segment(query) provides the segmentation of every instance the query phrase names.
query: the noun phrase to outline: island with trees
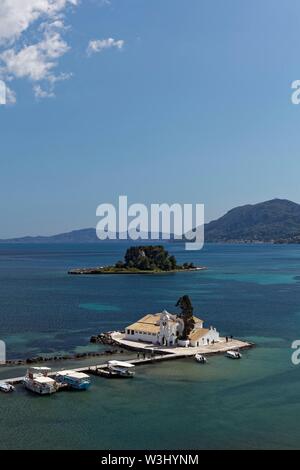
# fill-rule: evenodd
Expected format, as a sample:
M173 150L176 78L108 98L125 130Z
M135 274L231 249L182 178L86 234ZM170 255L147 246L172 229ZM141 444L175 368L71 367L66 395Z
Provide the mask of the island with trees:
M148 274L171 273L180 272L197 271L207 269L203 267L196 266L192 263L183 263L182 265L178 264L175 256L169 254L169 252L162 246L135 246L128 248L123 261L118 261L115 265L109 266L104 266L92 268L79 268L70 270L69 274L73 275L96 274Z

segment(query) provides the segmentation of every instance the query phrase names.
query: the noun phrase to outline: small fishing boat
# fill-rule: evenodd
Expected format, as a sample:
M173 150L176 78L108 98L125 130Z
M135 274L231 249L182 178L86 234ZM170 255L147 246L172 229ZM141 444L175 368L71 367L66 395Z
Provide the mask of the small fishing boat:
M198 363L205 364L207 363L207 361L206 357L198 353L198 354L195 355L195 359Z
M51 372L51 369L46 367L33 367L28 369L27 373L23 381L25 388L31 391L40 395L50 395L57 392L58 389L56 381L51 378L47 375Z
M115 376L123 378L131 378L135 376L135 370L134 372L135 367L133 364L121 361L111 360L113 361L108 361L107 366L107 368L108 372L109 372Z
M12 385L4 382L0 382L0 391L4 393L10 393L14 391L15 389L16 388Z
M77 390L86 390L90 387L91 383L91 381L90 377L86 374L72 370L67 370L63 371L57 372L55 379L60 384L67 385L71 388Z
M242 354L238 351L232 350L231 351L227 351L226 356L227 357L231 359L240 359L242 358Z

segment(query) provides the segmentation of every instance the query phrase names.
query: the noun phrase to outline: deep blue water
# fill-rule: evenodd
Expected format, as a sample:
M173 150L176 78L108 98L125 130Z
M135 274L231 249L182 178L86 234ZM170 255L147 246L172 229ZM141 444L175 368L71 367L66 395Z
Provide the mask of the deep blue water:
M138 377L130 383L95 380L90 392L84 395L62 394L41 400L20 389L13 397L0 396L1 427L0 432L0 448L242 448L300 448L300 368L291 364L291 342L300 337L300 247L264 245L207 245L201 252L186 252L180 243L167 246L180 262L191 261L208 267L208 271L154 276L67 276L67 270L72 267L104 265L121 259L126 248L124 243L114 242L94 245L0 245L0 339L7 341L9 358L26 357L38 354L85 350L92 334L107 330L120 329L145 314L166 309L176 311L174 306L179 296L186 294L191 296L197 315L218 328L223 335L228 334L256 341L257 348L246 353L244 359L238 363L219 357L211 359L207 367L200 367L190 360L139 369ZM184 433L169 432L177 427L186 429ZM0 370L0 377L8 373Z
M175 254L179 261L192 260L209 268L207 272L188 273L154 276L105 276L73 277L66 274L70 267L92 266L112 263L122 258L127 245L116 242L96 245L0 245L0 337L7 341L9 357L26 357L39 352L69 351L86 344L91 334L121 328L147 312L157 312L165 308L171 311L176 311L174 306L179 296L189 294L193 301L196 313L210 324L215 324L222 333L238 336L261 336L278 337L290 341L297 335L300 319L300 247L264 246L207 245L201 252L185 252L183 245L173 244L167 247Z

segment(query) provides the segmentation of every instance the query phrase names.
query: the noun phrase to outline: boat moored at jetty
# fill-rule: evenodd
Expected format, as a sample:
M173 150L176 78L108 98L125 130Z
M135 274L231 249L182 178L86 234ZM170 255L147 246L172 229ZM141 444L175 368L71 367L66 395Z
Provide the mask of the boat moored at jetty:
M53 379L48 376L52 369L45 367L33 367L28 369L27 373L23 381L24 386L29 390L40 395L50 395L57 392L58 388L57 383Z
M115 376L123 378L131 378L135 376L135 370L134 372L135 367L134 365L128 362L127 362L112 360L107 363L107 367L108 371L115 375Z
M195 359L198 363L205 364L207 363L207 361L206 357L198 353L198 354L195 355Z
M2 382L0 382L0 391L4 393L10 393L14 391L15 389L16 388L12 385L8 383Z
M240 359L242 358L242 354L238 351L230 350L232 351L227 351L226 356L227 357L231 359Z
M60 384L68 385L71 388L77 390L86 390L90 387L91 383L90 377L86 374L72 370L67 370L63 371L60 371L56 373L56 378L55 376L56 381Z

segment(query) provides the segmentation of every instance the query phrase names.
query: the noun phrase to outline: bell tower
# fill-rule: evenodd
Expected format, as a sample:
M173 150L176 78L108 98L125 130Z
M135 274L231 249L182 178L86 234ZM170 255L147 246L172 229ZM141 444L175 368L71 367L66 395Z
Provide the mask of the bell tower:
M172 317L172 315L170 314L165 310L161 313L160 324L159 343L163 346L169 346L174 345L176 338L176 330L177 324Z

